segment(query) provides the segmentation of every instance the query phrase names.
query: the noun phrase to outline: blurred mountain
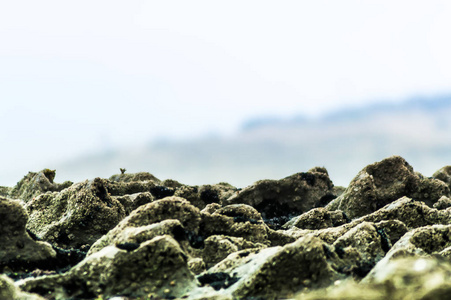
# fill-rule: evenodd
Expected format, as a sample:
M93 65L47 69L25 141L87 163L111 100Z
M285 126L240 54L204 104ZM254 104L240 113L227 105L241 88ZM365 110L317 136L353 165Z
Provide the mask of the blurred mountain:
M187 184L202 184L226 181L238 187L243 187L257 180L266 178L275 179L282 178L297 172L306 171L315 166L325 166L335 184L346 186L349 182L364 166L392 155L401 155L418 171L428 176L441 167L451 164L451 95L427 98L415 98L398 104L382 103L356 108L349 108L327 114L317 118L308 118L301 115L288 119L273 117L255 118L246 122L238 133L231 137L209 136L194 140L165 140L153 141L143 146L133 146L75 159L60 165L57 170L59 179L80 180L97 176L107 177L118 172L120 168L126 168L128 172L147 171L162 179L171 178Z

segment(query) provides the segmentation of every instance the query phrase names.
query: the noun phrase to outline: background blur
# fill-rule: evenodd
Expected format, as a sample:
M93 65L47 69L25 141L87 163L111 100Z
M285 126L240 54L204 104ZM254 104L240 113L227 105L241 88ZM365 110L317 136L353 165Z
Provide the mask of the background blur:
M188 184L201 184L225 181L241 188L263 178L280 178L318 166L326 166L335 185L345 185L366 165L394 154L403 156L417 170L428 176L451 161L451 1L231 1L23 1L0 2L0 185L12 186L28 172L48 168L57 169L57 183L66 180L79 181L96 177L108 177L125 167L128 172L148 171L161 179L172 178Z

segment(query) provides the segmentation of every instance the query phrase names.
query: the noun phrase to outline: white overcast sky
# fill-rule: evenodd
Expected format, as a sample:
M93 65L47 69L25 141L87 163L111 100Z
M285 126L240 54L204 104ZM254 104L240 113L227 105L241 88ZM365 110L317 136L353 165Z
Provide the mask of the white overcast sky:
M0 123L1 163L5 171L12 163L33 166L37 161L60 160L82 153L163 136L187 138L215 132L231 133L247 118L263 115L290 116L300 114L313 115L347 105L356 105L379 100L400 101L411 96L440 94L451 91L451 1L346 1L210 1L33 1L0 1Z

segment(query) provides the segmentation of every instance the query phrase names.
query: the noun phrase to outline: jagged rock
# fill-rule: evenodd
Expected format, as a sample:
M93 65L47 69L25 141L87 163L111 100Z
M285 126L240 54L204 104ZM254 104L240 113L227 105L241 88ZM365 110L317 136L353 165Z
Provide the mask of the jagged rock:
M25 291L34 292L61 299L76 298L94 298L100 295L104 297L111 297L117 295L121 295L133 297L146 297L179 298L195 287L196 283L194 276L188 269L186 256L176 241L169 236L164 235L156 237L139 245L136 249L121 249L114 246L108 246L96 253L87 257L68 272L60 275L53 275L26 279L21 281L17 284Z
M440 180L448 185L451 190L451 166L445 166L434 173L432 177L437 179Z
M157 199L149 192L139 192L141 193L129 194L121 196L113 196L114 199L114 197L123 205L126 215L128 215L134 210L140 206L154 201Z
M172 196L143 205L138 208L125 218L114 228L94 243L88 253L88 255L94 253L111 244L124 243L141 243L156 236L166 234L172 236L179 241L192 239L196 237L201 219L199 210L183 198ZM192 240L192 243L197 242Z
M188 267L191 272L196 275L201 273L205 271L206 270L206 266L205 263L202 258L198 257L195 257L188 260Z
M174 195L184 198L191 202L195 206L201 209L210 204L219 203L225 203L227 199L235 193L236 193L237 189L231 185L227 183L221 183L213 185L189 186L183 185L177 187Z
M413 168L401 157L397 156L393 156L378 162L367 166L352 180L349 186L344 193L327 205L328 210L341 210L347 214L350 218L357 218L369 214L398 199L404 196L412 197L418 200L424 201L428 206L432 206L442 195L449 196L450 191L448 186L442 182L436 179L423 178L413 171Z
M60 184L53 181L56 175L56 170L45 169L39 172L30 172L11 189L8 194L8 197L18 199L24 200L26 202L39 195L48 192L57 192L62 190L72 185L73 183L69 181Z
M96 179L75 184L68 188L60 192L49 193L43 194L29 201L26 206L30 216L26 227L38 237L60 247L67 248L78 248L86 244L90 245L107 232L119 223L120 220L125 217L125 212L121 203L110 196L107 187L107 183L105 179L96 178Z
M225 258L230 254L244 249L251 248L255 248L259 249L266 248L266 245L259 243L255 243L248 241L243 238L220 235L214 235L208 237L204 242L205 245L202 254L203 261L205 262L207 267L211 267Z
M15 286L13 280L4 275L0 275L0 299L3 300L42 300L46 299L36 294L25 293Z
M25 227L26 225L28 216L26 211L18 200L11 200L1 197L0 198L0 272L11 271L22 271L39 267L45 266L48 260L56 258L56 253L48 243L33 240L26 231Z
M235 298L262 297L266 299L274 299L282 297L288 297L299 290L316 288L328 285L336 279L342 276L337 273L328 265L326 255L323 248L324 244L321 240L313 237L305 237L283 247L273 247L259 250L258 252L245 252L246 250L236 253L242 256L237 264L233 262L229 263L225 261L221 262L221 266L215 266L207 272L210 278L214 276L223 278L222 282L217 280L213 286L215 289L226 288L228 292ZM204 284L210 284L212 283L198 277L199 281ZM231 255L226 260L228 261L237 258Z
M374 223L363 222L353 228L337 239L332 245L333 247L331 251L335 252L337 256L333 257L329 254L329 258L334 261L334 269L338 270L340 273L351 274L358 278L363 278L371 269L376 263L384 257L385 253L389 249L384 249L384 243L387 244L388 237L382 237L377 227Z
M323 206L336 197L333 193L333 184L324 168L315 168L308 172L295 174L280 180L264 180L258 181L252 185L236 193L227 200L227 203L232 204L242 203L255 207L262 215L263 219L269 219L281 217L291 217L303 213L313 208Z
M448 299L451 292L451 284L448 282L451 277L451 266L449 261L436 258L421 258L411 257L394 259L382 269L379 270L371 280L364 280L358 284L351 281L336 282L334 286L307 294L299 294L294 299L313 300L330 300L361 299L382 300L386 299L401 300L409 299L416 300L427 300Z
M284 224L283 229L287 229L294 226L298 228L305 229L312 229L312 230L332 227L336 227L344 224L350 222L346 215L341 211L329 211L324 208L314 208L303 214L290 220L290 221Z
M440 256L448 258L451 248L451 225L432 225L418 228L411 230L398 240L386 255L370 272L365 280L369 282L382 270L386 269L392 260L402 257L427 257L431 256L438 257Z
M202 221L201 221L199 234L205 237L213 235L225 235L235 237L241 237L249 241L257 243L269 244L267 237L267 227L263 221L259 212L249 205L241 204L236 204L223 207L210 214L203 212L201 214Z
M451 199L449 197L443 196L432 206L435 208L441 210L446 209L450 207L451 207Z

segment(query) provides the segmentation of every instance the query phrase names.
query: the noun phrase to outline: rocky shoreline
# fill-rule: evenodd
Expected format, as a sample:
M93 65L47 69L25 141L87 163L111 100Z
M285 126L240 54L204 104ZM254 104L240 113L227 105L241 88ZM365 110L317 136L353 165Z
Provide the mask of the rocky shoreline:
M171 180L160 180L149 173L126 173L75 183L54 183L55 171L47 169L29 173L13 187L0 187L0 299L448 299L451 295L451 166L445 166L428 179L417 172L401 157L393 156L362 168L347 188L334 186L325 168L319 167L278 180L261 180L241 190L224 182L213 185L190 186Z

